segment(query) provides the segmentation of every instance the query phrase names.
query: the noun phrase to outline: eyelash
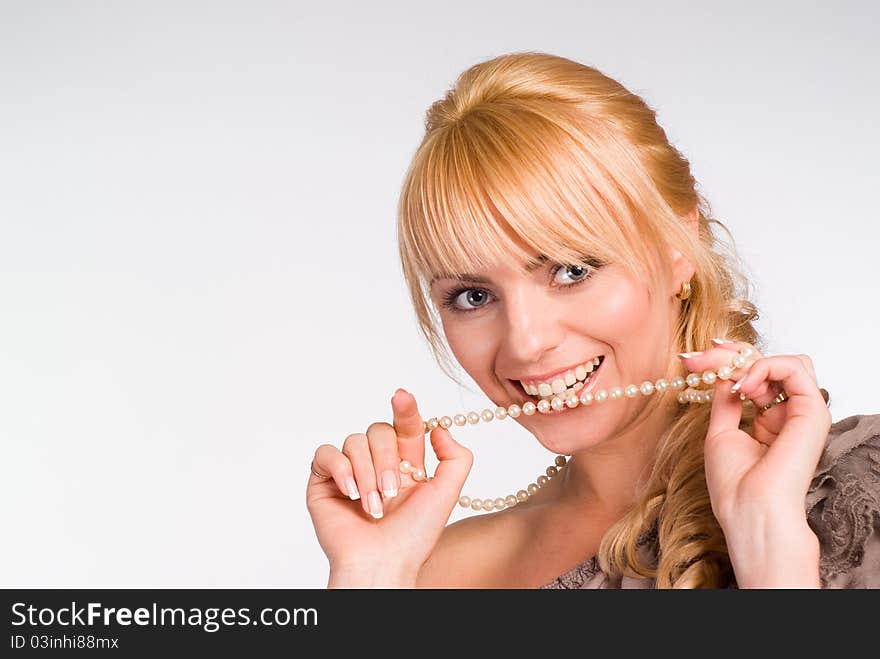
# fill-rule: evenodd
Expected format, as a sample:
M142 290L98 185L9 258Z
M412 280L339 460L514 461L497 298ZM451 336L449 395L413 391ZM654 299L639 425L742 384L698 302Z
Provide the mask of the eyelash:
M462 293L471 290L480 290L492 295L485 289L466 286L461 286L451 290L443 297L442 306L455 313L470 313L484 308L486 304L469 309L462 309L455 306L455 299ZM581 280L571 283L558 285L557 288L564 289L572 288L581 284L588 280L594 275L600 264L590 262L577 264L555 265L550 274L551 280L561 268L574 265L581 266L585 266L588 268L586 276Z

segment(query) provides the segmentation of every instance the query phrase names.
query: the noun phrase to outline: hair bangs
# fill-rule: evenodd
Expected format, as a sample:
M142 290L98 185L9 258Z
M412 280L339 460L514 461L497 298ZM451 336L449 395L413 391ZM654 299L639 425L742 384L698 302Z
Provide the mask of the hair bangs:
M624 187L603 163L603 140L600 136L578 140L581 136L536 112L493 103L434 133L424 145L420 169L410 172L401 229L414 268L427 284L434 275L451 276L507 262L524 270L540 255L559 263L577 263L590 256L606 263L617 262L638 273L646 255L634 227L633 206Z

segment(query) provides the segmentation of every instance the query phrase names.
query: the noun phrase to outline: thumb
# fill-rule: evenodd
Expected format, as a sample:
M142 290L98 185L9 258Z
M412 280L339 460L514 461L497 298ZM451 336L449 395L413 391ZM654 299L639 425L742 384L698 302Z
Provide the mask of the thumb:
M742 416L742 402L737 392L730 392L731 388L735 383L731 380L716 381L716 386L713 395L709 424L707 430L707 436L711 437L725 431L738 429Z
M457 498L472 466L473 460L473 453L467 448L458 443L445 428L439 426L430 433L431 445L439 461L432 480L436 485L446 489Z

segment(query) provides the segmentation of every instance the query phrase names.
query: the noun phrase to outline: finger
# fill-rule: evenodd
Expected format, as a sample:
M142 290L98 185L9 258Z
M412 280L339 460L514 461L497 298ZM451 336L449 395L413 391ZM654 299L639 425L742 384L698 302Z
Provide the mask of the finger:
M734 383L730 380L717 380L715 386L712 401L709 423L707 430L707 440L727 431L738 431L742 416L742 402L737 393L731 393L731 388Z
M687 353L680 353L679 356L682 363L688 371L699 373L709 370L717 372L723 365L732 368L728 377L734 380L738 380L754 361L762 356L760 352L747 342L735 341L724 343L718 343L719 339L712 339L714 346L702 351ZM738 367L733 362L739 352L745 348L749 348L750 354L743 358L743 365Z
M772 372L785 372L791 377L795 375L804 377L798 377L793 380L793 387L801 387L801 394L813 398L817 397L821 400L821 395L802 361L792 355L776 355L764 357L752 364L748 370L738 383L738 390L760 407L772 401L778 393L780 388L784 389L788 396L792 396L795 392L789 390L784 381L768 375Z
M374 422L367 430L368 442L375 472L378 476L378 483L383 494L387 499L397 496L400 485L399 466L400 458L398 452L398 438L394 429L390 424L382 422Z
M358 500L360 496L349 459L334 446L327 444L323 444L317 448L312 463L313 467L317 472L330 475L339 491L353 500ZM330 483L325 479L321 479L310 472L309 487L323 483Z
M808 355L803 354L795 355L804 365L814 382L818 385L818 381L812 360Z
M439 426L431 431L430 436L431 445L439 461L430 484L444 492L453 502L459 498L460 492L473 464L473 455L471 451L457 442L445 428Z
M764 382L770 380L780 382L789 398L784 402L786 418L783 429L772 443L765 457L770 465L780 474L793 473L802 479L811 477L824 447L831 421L830 414L818 389L801 361L794 356L782 355L762 359L754 363L740 386L740 391L749 397Z
M425 442L424 423L422 419L414 396L410 393L403 389L398 389L392 397L393 423L394 430L397 436L397 451L401 460L406 460L414 467L424 468L425 455Z
M377 519L381 518L383 514L381 499L378 492L376 477L367 437L365 433L355 433L347 437L343 445L342 453L350 459L358 489L361 494L361 501L364 511Z
M754 361L742 375L732 389L742 400L748 400L756 407L756 413L761 418L756 422L752 435L754 439L764 445L768 446L775 441L776 437L784 426L787 418L787 409L777 406L772 406L764 411L760 410L775 398L782 387L781 383L765 380L756 384L750 379L751 386L748 394L742 392L740 388L751 372ZM761 357L766 360L769 357Z

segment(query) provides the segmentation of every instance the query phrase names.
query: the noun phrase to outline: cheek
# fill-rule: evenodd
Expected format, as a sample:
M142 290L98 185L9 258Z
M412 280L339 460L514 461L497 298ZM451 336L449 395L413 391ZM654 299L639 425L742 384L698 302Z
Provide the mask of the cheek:
M603 288L601 296L591 301L590 312L587 319L591 326L595 326L596 319L601 319L604 334L616 341L622 337L646 330L650 324L651 308L647 290L626 278L620 277L612 280L607 288Z
M453 319L444 319L443 326L447 343L456 359L461 365L474 379L478 381L478 374L490 367L495 349L495 344L489 327L481 327L481 323L460 323Z

